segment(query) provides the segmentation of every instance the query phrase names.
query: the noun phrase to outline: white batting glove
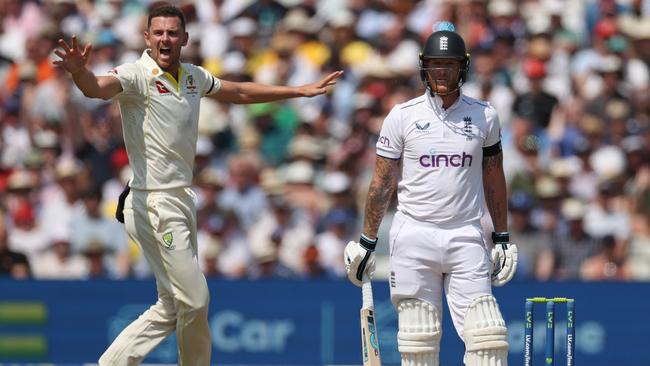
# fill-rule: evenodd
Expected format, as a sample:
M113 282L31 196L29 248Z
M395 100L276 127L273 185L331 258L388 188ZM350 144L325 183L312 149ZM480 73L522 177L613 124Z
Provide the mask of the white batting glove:
M364 274L365 273L370 280L374 274L375 268L375 255L374 251L377 243L377 239L371 240L366 237L362 234L359 242L349 241L344 250L344 260L346 272L349 280L357 286L361 287Z
M513 277L516 271L518 256L517 245L509 243L509 234L506 232L492 233L492 239L494 243L491 253L492 268L491 281L493 286L500 287L509 282Z

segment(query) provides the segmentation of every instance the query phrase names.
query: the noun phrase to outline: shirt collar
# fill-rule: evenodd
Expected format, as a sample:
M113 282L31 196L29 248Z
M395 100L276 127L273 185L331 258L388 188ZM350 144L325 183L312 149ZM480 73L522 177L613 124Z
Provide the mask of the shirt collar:
M443 101L441 97L437 95L432 96L428 89L425 91L425 95L430 105L436 114L442 115L446 115L458 107L463 97L462 89L460 91L459 96L457 99L449 108L445 109L442 107Z
M152 50L148 49L145 49L142 54L140 60L147 70L149 70L153 76L158 76L163 73L163 72L157 64L151 57L149 53Z
M144 66L150 73L153 77L160 77L164 75L173 84L177 91L179 90L180 86L180 80L183 78L184 70L181 62L180 66L179 64L178 80L174 79L174 77L169 73L161 69L155 61L151 57L149 53L152 50L148 49L145 49L142 55L140 60Z
M162 75L167 73L172 80L173 78L171 75L160 68L156 62L151 57L149 53L152 50L148 49L145 49L142 54L140 61L145 67L154 77L158 77ZM182 63L179 66L179 81L183 72L183 68Z

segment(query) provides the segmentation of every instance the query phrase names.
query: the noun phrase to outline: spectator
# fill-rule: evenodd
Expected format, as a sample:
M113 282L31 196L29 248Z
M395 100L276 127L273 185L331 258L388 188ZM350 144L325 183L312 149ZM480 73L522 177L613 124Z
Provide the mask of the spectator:
M50 246L50 236L37 221L33 207L29 202L23 201L14 210L12 214L13 226L9 231L8 236L8 242L11 249L25 254L32 263L40 255Z
M0 215L0 278L3 277L8 276L15 279L23 279L31 277L30 265L27 257L25 254L11 250L8 244L8 240L5 215L3 211Z
M72 219L74 223L74 229L71 234L71 240L72 250L77 253L82 253L92 260L91 277L100 276L105 276L118 279L122 279L128 277L130 273L130 263L128 241L125 230L116 220L103 217L100 210L102 199L102 193L98 187L91 187L80 193L83 204L83 210L75 213ZM101 270L92 261L103 260Z
M77 279L77 280L85 278L89 272L88 264L86 260L83 256L72 251L69 235L65 228L61 227L60 229L52 233L52 237L50 246L47 251L38 256L33 263L34 277L38 279L66 279L70 280Z
M600 245L600 241L587 233L583 228L583 221L586 211L586 206L581 202L572 198L563 201L561 208L562 219L566 220L566 227L559 228L557 232L546 243L538 260L536 277L540 280L544 281L552 279L558 280L579 279L583 261L597 251Z
M510 220L509 226L510 230L511 241L517 244L518 248L518 264L517 266L518 278L523 279L534 279L536 274L538 258L544 246L551 240L548 234L539 230L533 225L532 218L532 212L536 204L534 197L530 194L523 191L517 191L512 193L509 200Z
M199 247L198 256L201 263L206 263L206 254L210 254L210 246L214 247L218 247L218 258L216 259L215 268L206 267L202 268L203 271L212 272L216 270L225 277L230 278L243 278L252 264L253 259L248 241L244 232L239 224L238 218L234 212L229 210L220 210L212 214L208 219L203 229L199 231L198 237ZM205 247L202 243L206 242ZM208 253L203 252L207 249Z
M558 99L543 89L543 82L546 75L546 66L542 60L534 59L526 59L523 64L524 72L529 81L529 91L519 95L515 99L512 106L514 113L527 118L531 121L534 127L534 131L538 134L549 126L552 114L559 104Z
M313 228L299 209L291 206L285 196L276 196L271 198L271 206L253 226L249 232L249 240L253 253L257 258L266 260L270 256L277 256L277 260L284 266L299 274L305 272L303 265L303 252L312 241L314 234Z
M261 166L261 162L258 156L252 153L244 153L232 156L229 160L229 182L219 197L218 202L219 206L224 209L231 210L236 214L241 225L246 230L250 229L253 224L259 220L261 214L267 209L268 205L266 196L259 186L259 177Z
M621 259L616 250L616 242L613 236L609 235L602 238L597 252L593 255L586 258L580 267L580 277L585 280L591 281L614 280L625 280L629 279L629 274L624 263Z
M343 250L348 241L352 240L352 232L350 224L355 222L354 218L342 209L338 208L329 212L325 220L325 231L317 235L314 240L316 250L318 253L318 260L323 269L328 271L341 277L345 276L345 268L342 260L343 254Z

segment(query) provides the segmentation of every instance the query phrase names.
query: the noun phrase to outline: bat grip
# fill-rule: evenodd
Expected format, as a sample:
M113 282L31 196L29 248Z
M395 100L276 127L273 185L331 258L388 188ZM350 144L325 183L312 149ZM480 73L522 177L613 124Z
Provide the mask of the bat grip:
M370 309L374 308L373 294L371 281L365 275L362 282L362 308L366 308Z

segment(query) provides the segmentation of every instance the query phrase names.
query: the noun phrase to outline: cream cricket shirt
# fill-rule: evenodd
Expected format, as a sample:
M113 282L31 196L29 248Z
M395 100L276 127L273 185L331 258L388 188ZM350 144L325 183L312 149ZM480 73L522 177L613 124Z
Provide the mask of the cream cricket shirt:
M216 93L220 87L220 81L200 66L183 63L179 71L179 80L175 80L170 74L162 71L146 50L138 61L121 65L109 73L120 81L123 91L115 97L119 102L121 112L124 137L133 176L130 186L137 189L146 190L166 189L191 186L198 130L199 105L201 97Z
M433 98L426 94L395 106L385 118L376 147L378 156L394 159L402 159L402 176L398 184L398 210L415 219L440 225L458 225L478 221L483 214L482 149L497 144L500 139L500 126L495 109L487 103L463 95L447 110L442 108L442 100L438 97Z

